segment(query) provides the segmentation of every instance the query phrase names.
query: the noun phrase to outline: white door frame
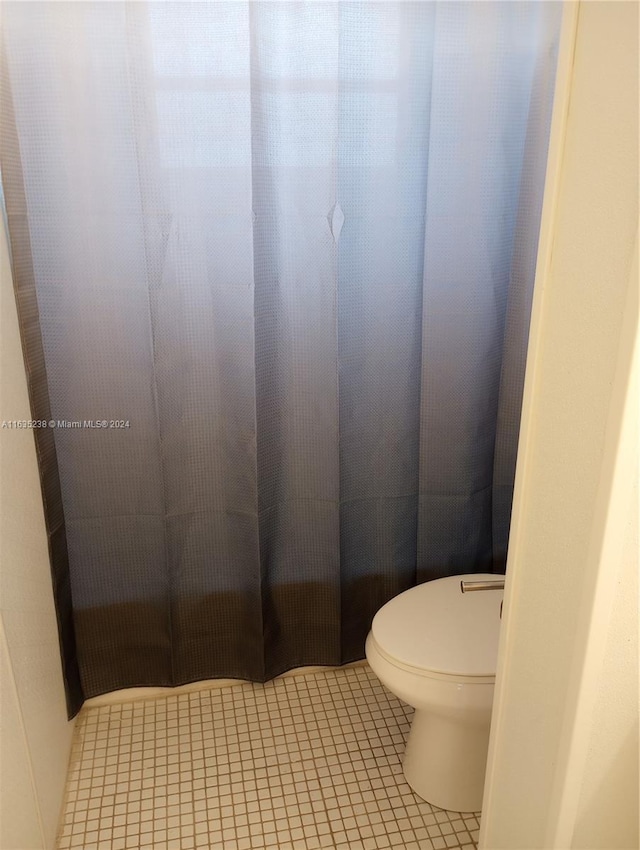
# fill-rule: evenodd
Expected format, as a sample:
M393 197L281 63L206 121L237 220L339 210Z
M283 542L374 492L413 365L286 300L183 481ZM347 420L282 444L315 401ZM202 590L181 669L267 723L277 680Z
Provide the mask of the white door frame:
M596 397L594 415L605 423L599 447L591 439L584 452L598 452L599 476L592 498L592 521L585 527L585 555L569 586L558 581L531 555L532 513L540 499L540 481L555 481L555 488L566 486L568 502L575 482L575 465L541 478L541 431L549 414L549 394L540 389L549 376L549 333L557 333L557 325L550 327L547 305L549 287L563 287L562 274L551 267L567 241L566 204L559 213L560 196L572 179L570 172L575 162L576 134L567 153L567 134L570 123L578 33L582 3L566 2L564 10L537 265L515 487L504 608L480 839L480 850L532 848L539 850L565 850L571 846L591 731L591 726L622 549L621 527L628 514L633 485L638 476L638 236L626 277L615 286L624 309L616 361L610 369L611 393L606 407ZM544 718L548 693L523 687L523 664L529 665L532 682L567 685L553 723ZM541 654L541 669L536 669L536 651L553 632L550 619L566 616L572 627L562 652ZM569 407L559 429L575 427L575 440L579 440L585 411L578 402L575 415L583 420L572 423ZM526 776L534 751L539 776L546 776L546 789L539 789ZM539 615L536 620L527 609L532 586ZM578 240L581 227L589 227L588 217L575 225ZM538 507L537 531L545 527ZM527 706L520 719L513 706ZM567 393L571 393L571 376L567 377ZM519 833L517 821L521 816L523 827ZM521 809L509 815L505 808Z

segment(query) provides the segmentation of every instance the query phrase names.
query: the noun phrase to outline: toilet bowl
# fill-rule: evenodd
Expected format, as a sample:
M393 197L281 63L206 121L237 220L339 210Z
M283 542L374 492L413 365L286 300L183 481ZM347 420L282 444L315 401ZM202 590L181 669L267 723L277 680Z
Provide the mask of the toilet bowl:
M500 623L500 609L503 593L495 590L461 594L460 580L491 580L497 577L488 573L443 578L419 585L397 596L381 608L375 616L366 643L366 656L371 668L383 684L400 699L414 707L415 712L404 755L403 767L406 780L418 795L439 808L462 812L475 812L481 809L494 687Z

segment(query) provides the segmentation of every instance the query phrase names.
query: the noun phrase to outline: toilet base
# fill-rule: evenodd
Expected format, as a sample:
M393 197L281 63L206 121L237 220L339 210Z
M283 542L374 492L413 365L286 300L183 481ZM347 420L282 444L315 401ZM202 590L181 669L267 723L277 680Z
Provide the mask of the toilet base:
M489 736L489 723L466 725L428 711L416 709L406 747L403 764L405 778L417 795L438 808L459 812L476 812L481 811Z

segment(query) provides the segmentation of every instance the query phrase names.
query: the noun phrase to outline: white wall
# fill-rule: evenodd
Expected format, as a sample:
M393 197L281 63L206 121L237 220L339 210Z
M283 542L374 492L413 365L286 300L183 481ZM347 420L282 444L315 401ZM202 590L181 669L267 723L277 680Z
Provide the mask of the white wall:
M30 430L12 430L0 428L0 850L51 850L54 846L71 744L73 724L67 721L45 528L33 434ZM30 419L30 413L4 225L2 223L0 240L0 421Z
M637 240L638 216L638 4L622 2L588 2L568 5L552 137L528 361L503 620L480 844L484 850L550 850L554 848L638 848L637 652L637 567L623 541L632 538L628 512L635 510L632 479L637 479L637 389L629 378L638 323Z
M616 584L616 593L609 626L605 657L598 680L598 694L590 725L587 757L580 793L575 827L571 846L577 850L613 850L620 847L635 850L640 846L638 838L638 764L639 750L638 687L638 489L637 482L631 496L625 526L621 531L624 539L623 560Z

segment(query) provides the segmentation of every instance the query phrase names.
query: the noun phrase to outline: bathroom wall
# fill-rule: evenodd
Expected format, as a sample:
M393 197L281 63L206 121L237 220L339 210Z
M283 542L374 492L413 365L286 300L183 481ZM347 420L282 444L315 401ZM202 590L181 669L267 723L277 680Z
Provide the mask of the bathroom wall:
M616 584L616 593L609 626L606 651L599 679L597 699L591 723L587 756L571 850L614 850L618 848L638 848L638 750L639 746L638 687L638 554L640 544L638 534L638 489L637 481L630 500L625 526L621 529L624 536L623 560Z
M25 371L22 356L4 223L0 237L0 685L0 850L51 850L54 846L71 744L73 723L67 721L44 521L33 433L29 430L1 428L2 421L30 419Z
M637 550L630 515L637 515L638 427L637 375L633 378L633 351L638 332L638 4L620 2L566 4L564 41L552 136L528 363L503 621L480 845L483 850L638 848L638 623Z

